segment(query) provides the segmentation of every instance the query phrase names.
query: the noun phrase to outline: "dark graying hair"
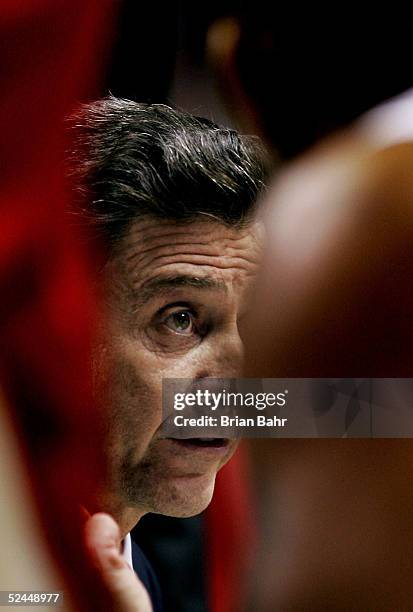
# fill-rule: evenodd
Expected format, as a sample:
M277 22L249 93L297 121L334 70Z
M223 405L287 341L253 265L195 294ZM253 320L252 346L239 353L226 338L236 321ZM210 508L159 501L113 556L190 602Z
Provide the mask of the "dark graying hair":
M241 225L249 220L266 177L266 159L258 138L242 136L230 129L221 128L210 121L158 104L150 105L116 98L112 96L84 106L72 119L75 137L75 147L70 157L71 172L82 201L81 206L87 218L108 242L109 247L116 245L134 220L144 216L148 216L181 222L192 221L200 215L207 215L229 225Z

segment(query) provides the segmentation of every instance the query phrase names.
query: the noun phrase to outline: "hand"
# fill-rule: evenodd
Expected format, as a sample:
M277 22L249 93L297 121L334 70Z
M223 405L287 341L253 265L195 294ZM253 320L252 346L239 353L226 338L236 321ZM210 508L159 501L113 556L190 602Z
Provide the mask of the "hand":
M110 515L98 512L90 517L85 526L85 545L93 564L99 572L102 579L113 596L115 611L120 612L152 612L152 607L149 596L145 588L133 570L122 557L120 552L121 536L118 525Z

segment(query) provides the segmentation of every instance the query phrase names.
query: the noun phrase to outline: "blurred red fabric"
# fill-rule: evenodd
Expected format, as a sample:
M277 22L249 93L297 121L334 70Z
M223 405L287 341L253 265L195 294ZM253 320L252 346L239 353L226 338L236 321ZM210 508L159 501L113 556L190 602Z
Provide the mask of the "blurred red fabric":
M217 475L214 497L206 512L206 535L209 606L212 612L239 612L243 607L244 588L251 570L256 544L256 518L254 508L252 486L249 462L248 448L242 443L234 457Z
M64 118L77 102L96 94L97 77L110 37L113 3L108 0L5 0L0 13L0 34L2 41L0 80L0 288L0 386L5 394L27 463L30 478L47 538L81 609L109 609L106 595L94 584L81 550L80 521L75 503L80 500L90 503L100 476L99 446L94 443L98 425L98 415L91 401L89 379L91 324L97 312L91 293L90 257L77 240L68 216L63 166L65 142Z

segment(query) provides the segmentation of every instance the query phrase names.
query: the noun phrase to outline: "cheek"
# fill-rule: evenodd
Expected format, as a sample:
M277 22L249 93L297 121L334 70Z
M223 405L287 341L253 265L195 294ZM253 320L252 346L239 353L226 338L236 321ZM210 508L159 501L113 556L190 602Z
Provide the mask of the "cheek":
M214 336L205 340L195 348L182 355L159 358L157 374L161 383L163 378L174 378L197 379L205 377L220 377L233 375L228 370L229 362L226 356L227 337L214 334Z
M243 349L241 340L235 325L216 331L203 341L200 346L193 350L181 376L188 378L199 378L203 377L222 378L236 378L242 376L242 365Z
M149 375L148 368L144 368L145 360L137 358L136 354L131 356L122 351L110 355L110 365L105 386L108 390L105 403L108 413L109 433L113 440L113 445L118 449L120 454L133 453L136 459L144 453L161 421L161 388L155 377Z
M177 337L174 342L170 342L168 346L162 346L158 343L154 344L149 341L147 337L141 337L129 344L128 352L133 359L140 376L151 388L158 399L158 405L162 408L162 381L166 378L197 378L205 368L205 362L213 360L209 346L209 341L192 340Z

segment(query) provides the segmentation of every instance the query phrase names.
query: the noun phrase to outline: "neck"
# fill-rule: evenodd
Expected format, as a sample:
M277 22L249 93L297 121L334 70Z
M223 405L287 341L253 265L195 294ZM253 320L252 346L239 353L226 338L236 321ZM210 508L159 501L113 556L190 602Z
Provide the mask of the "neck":
M116 521L120 529L122 539L131 531L145 514L147 514L148 510L138 507L128 506L121 500L117 497L106 493L99 496L97 500L96 507L93 508L93 512L88 508L92 515L97 512L104 512L110 514Z
M147 512L136 508L128 507L121 510L118 515L113 514L114 517L118 524L120 528L121 534L122 539L133 529L140 520Z

